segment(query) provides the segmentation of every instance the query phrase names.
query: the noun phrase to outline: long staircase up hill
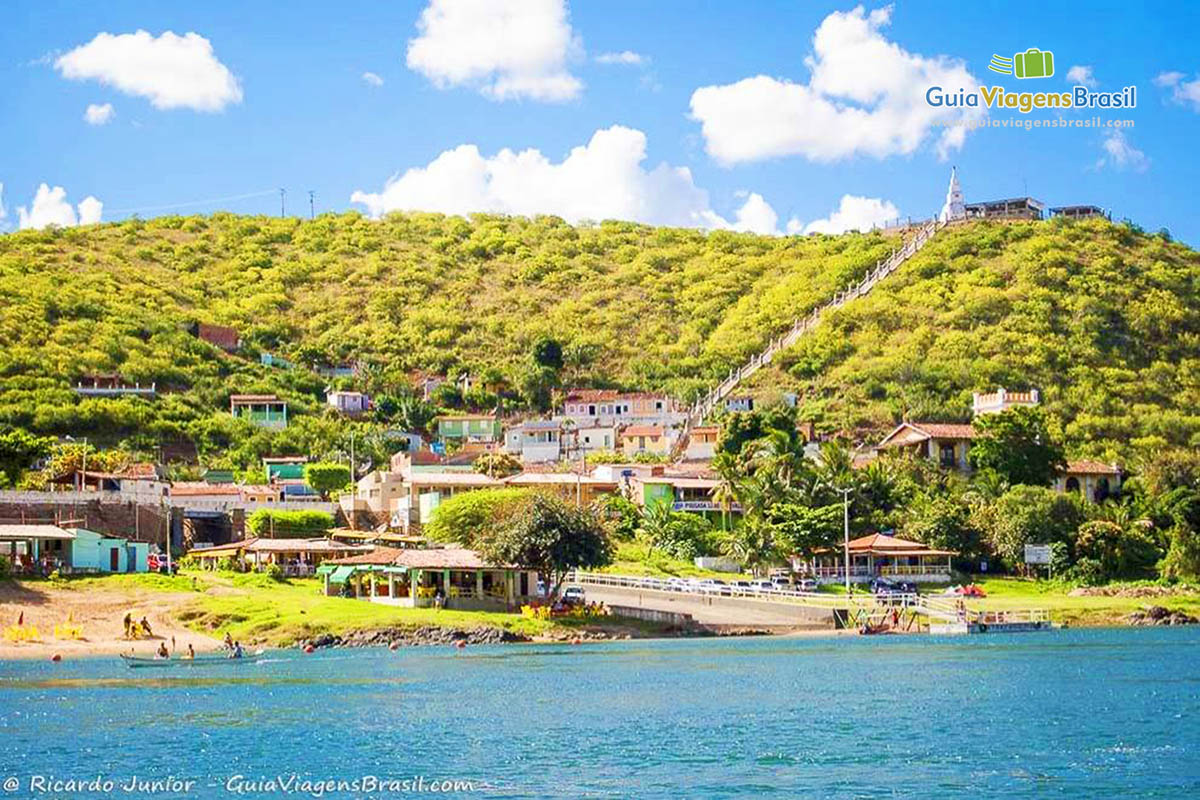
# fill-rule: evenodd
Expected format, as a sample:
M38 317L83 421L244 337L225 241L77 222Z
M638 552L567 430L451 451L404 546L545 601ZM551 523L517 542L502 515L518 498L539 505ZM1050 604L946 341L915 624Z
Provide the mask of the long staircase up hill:
M777 353L793 345L818 325L825 312L838 308L870 292L877 283L888 276L919 251L946 223L935 218L921 227L902 247L880 262L857 284L853 284L838 292L826 303L814 309L806 316L797 320L790 329L768 343L764 349L751 357L747 362L732 370L725 379L690 408L684 430L676 441L672 456L678 458L686 448L691 430L708 416L744 381L765 365L770 364Z

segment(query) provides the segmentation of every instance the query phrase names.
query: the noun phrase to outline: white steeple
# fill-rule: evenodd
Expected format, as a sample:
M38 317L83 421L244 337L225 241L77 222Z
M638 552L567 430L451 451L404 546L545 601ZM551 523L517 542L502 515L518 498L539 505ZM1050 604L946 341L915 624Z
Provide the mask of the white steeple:
M944 206L939 216L942 221L964 219L966 215L964 199L957 176L957 168L953 166Z

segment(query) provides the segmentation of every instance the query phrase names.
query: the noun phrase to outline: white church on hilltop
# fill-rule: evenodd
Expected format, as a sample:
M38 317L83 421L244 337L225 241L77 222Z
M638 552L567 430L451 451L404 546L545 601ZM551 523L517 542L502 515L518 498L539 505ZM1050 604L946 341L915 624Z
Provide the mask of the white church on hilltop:
M947 192L945 203L939 215L939 220L943 222L965 219L967 215L964 197L957 176L957 167L952 167L949 185Z

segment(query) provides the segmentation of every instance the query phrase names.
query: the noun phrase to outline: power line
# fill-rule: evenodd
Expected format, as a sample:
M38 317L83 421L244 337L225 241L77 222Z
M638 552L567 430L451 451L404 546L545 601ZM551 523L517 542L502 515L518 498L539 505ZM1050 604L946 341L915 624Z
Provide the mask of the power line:
M310 219L315 218L315 202L314 204L315 190L308 190L308 195L310 203Z
M278 191L279 191L281 207L280 214L281 217L285 216L285 189L281 187Z
M272 194L277 190L271 189L237 195L156 206L146 206L133 208L105 209L105 214L136 213L146 211L154 211L167 210L239 200L266 196Z

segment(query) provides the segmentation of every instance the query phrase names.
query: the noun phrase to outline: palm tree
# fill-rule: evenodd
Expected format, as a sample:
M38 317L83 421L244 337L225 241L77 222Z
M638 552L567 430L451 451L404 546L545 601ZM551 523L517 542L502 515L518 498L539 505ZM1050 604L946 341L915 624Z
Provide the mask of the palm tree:
M733 503L737 501L737 483L740 479L740 472L737 460L733 455L726 452L720 452L712 459L712 467L718 476L718 484L712 488L710 493L714 502L718 504L722 513L722 531L728 530L728 524L729 516Z

